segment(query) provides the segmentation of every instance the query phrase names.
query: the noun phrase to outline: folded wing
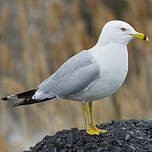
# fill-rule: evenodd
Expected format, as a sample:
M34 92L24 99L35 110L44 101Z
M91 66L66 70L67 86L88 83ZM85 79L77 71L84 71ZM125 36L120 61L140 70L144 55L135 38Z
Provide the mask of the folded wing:
M37 93L41 92L42 93L47 94L51 93L51 96L53 93L56 97L60 97L62 98L79 92L85 89L86 88L99 77L99 67L97 63L93 62L92 58L87 50L82 52L76 55L71 58L66 62L50 77L39 85L39 88Z

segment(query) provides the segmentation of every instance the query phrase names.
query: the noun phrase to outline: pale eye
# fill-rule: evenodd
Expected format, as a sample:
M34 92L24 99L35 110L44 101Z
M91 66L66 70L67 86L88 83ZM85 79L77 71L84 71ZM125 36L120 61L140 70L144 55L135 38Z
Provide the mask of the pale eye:
M125 27L124 29L123 27L119 29L123 32L127 31Z

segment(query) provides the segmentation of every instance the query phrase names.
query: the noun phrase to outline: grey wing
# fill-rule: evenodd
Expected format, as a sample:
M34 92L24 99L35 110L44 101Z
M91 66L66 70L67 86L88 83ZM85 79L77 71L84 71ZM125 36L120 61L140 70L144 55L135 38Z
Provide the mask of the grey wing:
M55 95L56 96L61 97L65 97L79 92L83 90L88 86L95 80L99 77L99 67L97 63L92 62L92 57L90 56L88 51L84 51L74 56L67 61L51 76L46 80L41 83L39 87L39 91L44 92L42 93L48 94L50 93Z

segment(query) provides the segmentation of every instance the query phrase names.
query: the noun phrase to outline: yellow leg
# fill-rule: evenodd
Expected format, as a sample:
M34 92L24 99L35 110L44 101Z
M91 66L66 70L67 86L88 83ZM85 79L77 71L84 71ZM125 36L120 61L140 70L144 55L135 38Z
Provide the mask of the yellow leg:
M87 114L86 110L87 112L86 107L86 103L82 103L82 109L85 121L86 128L87 128L89 127L88 123Z
M93 102L92 101L90 102L89 103L90 116L91 118L91 123L89 127L89 132L87 133L92 134L94 134L99 135L101 131L103 133L108 132L105 130L101 130L97 128L94 122L93 115Z
M91 102L93 101L89 102L89 107L91 120L91 127L94 126L95 126L94 120L93 117L93 102Z

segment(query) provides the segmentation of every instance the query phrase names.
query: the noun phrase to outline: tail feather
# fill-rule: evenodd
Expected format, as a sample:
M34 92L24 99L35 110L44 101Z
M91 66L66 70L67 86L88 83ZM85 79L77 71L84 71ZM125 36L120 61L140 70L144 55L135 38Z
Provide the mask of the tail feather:
M22 105L25 105L37 103L49 100L57 97L53 96L49 96L51 97L46 96L45 98L40 98L36 99L38 98L33 98L33 97L38 89L31 89L33 90L29 90L15 95L12 95L1 98L1 100L7 101L21 99L24 99L18 102L13 105L14 107Z
M12 100L15 100L20 99L16 96L18 95L9 95L11 96L7 96L0 99L6 101Z
M38 100L30 98L25 98L25 99L18 102L13 105L14 107L19 106L26 105L33 104L45 101L55 98L56 97L51 97L53 98L47 98L40 100Z
M12 100L16 100L18 99L27 98L33 96L37 90L38 89L33 89L31 90L30 90L20 93L13 95L7 96L0 99L6 101Z

